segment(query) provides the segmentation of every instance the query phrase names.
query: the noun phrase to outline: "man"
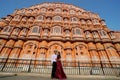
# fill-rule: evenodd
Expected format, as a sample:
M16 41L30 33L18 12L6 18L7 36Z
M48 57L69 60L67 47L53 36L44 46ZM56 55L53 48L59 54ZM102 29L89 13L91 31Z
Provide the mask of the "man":
M52 63L52 70L51 77L52 79L55 78L55 74L57 65L56 63L57 55L57 50L54 50L54 55L53 53L51 61Z

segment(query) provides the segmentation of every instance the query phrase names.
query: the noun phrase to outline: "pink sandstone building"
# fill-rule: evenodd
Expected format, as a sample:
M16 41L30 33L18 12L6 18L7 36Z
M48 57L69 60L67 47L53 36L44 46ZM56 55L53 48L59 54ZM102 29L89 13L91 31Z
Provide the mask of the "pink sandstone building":
M71 61L90 62L88 63L97 62L110 62L108 63L116 62L120 61L120 32L118 31L113 31L108 28L106 24L104 19L100 18L98 14L91 12L76 6L70 4L60 3L41 3L43 4L38 4L27 8L17 9L11 14L8 15L0 20L0 58L24 59L43 60L50 60L51 56L54 52L54 50L56 50L60 52L62 57L62 60L67 61Z

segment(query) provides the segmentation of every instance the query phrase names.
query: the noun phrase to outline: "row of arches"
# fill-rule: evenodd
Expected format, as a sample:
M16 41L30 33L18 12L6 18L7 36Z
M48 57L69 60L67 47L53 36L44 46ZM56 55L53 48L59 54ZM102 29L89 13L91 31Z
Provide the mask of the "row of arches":
M81 36L86 37L84 36L88 37L101 38L99 37L109 38L113 39L116 38L114 32L108 32L104 30L96 30L92 31L88 30L84 30L78 27L74 27L70 29L71 28L65 29L58 25L57 25L55 26L54 26L50 28L45 28L45 29L39 26L34 26L29 29L31 30L29 30L25 28L24 27L21 31L21 29L17 27L16 28L8 26L7 26L3 28L5 29L1 30L1 34L10 33L9 35L20 35L24 33L24 34L28 35L28 36L32 34L42 36L46 35L47 36L54 35L58 36L63 35L67 36L66 35L71 37L72 36Z
M41 15L36 17L30 16L30 17L18 15L15 15L14 18L11 16L7 17L6 21L7 20L14 20L12 21L16 20L21 21L19 20L24 21L35 21L44 22L45 21L50 22L54 21L57 22L62 22L63 21L67 23L68 22L78 23L87 24L99 24L106 25L104 21L105 20L101 20L95 19L94 20L88 19L82 19L75 16L69 17L63 17L59 15L53 16L49 16Z
M3 40L5 43L3 43L1 42L2 40L0 42L0 44L5 44L4 45L3 47L2 45L1 54L0 52L0 57L8 57L9 55L9 58L16 58L25 59L29 59L33 58L31 59L44 60L51 60L51 56L54 52L54 50L56 50L60 52L62 57L62 60L72 61L77 60L75 61L88 62L92 62L90 61L96 62L105 61L103 62L108 61L106 62L111 61L120 61L120 56L118 52L117 53L116 45L110 44L112 43L107 43L103 44L99 43L94 44L92 43L87 43L87 44L83 42L76 42L71 44L70 42L62 43L64 42L56 41L47 42L45 41L40 42L36 41L28 41L24 42L21 40L20 40L16 42L12 40L10 40L7 42L6 42ZM119 50L120 48L120 43L119 45ZM1 48L1 45L0 46ZM12 47L14 48L11 48ZM101 49L102 48L104 49ZM99 50L100 49L102 50Z
M85 15L89 15L89 12L86 12L81 9L82 10L69 9L68 8L64 9L60 7L55 7L57 8L53 7L55 8L51 7L40 7L42 8L37 8L31 9L33 8L29 9L22 9L15 12L19 14L20 12L21 14L26 13L36 13L34 12L42 13L46 13L47 12L52 13L50 12L59 13L63 13L76 14L76 13L80 15L83 15L81 14Z

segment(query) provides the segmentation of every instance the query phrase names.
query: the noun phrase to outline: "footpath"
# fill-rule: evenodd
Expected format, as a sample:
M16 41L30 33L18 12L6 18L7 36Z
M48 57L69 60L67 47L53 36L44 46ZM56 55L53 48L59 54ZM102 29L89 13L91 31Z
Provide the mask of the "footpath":
M53 80L50 78L50 74L45 74L31 73L12 73L0 72L0 80ZM102 75L104 76L96 75L67 75L67 79L65 80L120 80L120 76L116 77L117 76L106 76ZM56 80L58 79L53 79Z

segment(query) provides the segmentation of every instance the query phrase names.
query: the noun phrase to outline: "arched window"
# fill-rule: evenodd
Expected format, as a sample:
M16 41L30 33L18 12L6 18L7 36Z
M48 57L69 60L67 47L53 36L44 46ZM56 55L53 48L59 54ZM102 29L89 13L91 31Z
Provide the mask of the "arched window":
M41 8L40 12L41 11L43 13L47 12L47 9L45 8Z
M78 15L82 15L82 12L80 11L78 11Z
M113 32L110 32L109 34L112 39L116 37L115 36Z
M24 14L26 10L24 9L20 11L22 12L20 13Z
M17 15L13 18L15 19L19 19L20 17L21 16Z
M44 29L44 35L48 35L49 31L48 29Z
M36 44L32 43L33 42L29 42L27 43L22 47L24 47L23 50L23 55L20 57L26 59L32 59L30 58L34 59L35 57L35 51L36 53L35 49L37 48Z
M95 19L93 20L93 24L99 24L99 21Z
M80 29L77 28L76 30L76 34L79 34L77 35L81 34Z
M69 12L65 9L64 8L63 13L66 13Z
M34 10L35 13L39 11L38 10L40 9L36 8Z
M81 44L79 46L78 44L75 48L75 53L76 53L75 57L76 55L76 60L79 61L89 61L90 59L90 57L88 55L88 51L85 45Z
M43 16L39 16L37 19L39 21L41 21L45 18Z
M91 24L93 23L89 20L87 20L87 24Z
M61 27L59 26L55 26L52 28L53 32L52 33L56 35L57 34L59 34L60 36L61 32Z
M19 28L15 28L14 31L14 33L19 33L20 29Z
M3 32L7 32L9 29L8 25L7 28L6 26L3 30Z
M70 14L75 14L75 11L74 10L70 10Z
M30 17L28 21L34 21L34 17Z
M68 18L65 17L64 20L64 22L68 22Z
M28 11L29 13L33 13L31 12L34 10L30 9Z
M52 17L48 17L47 16L46 21L50 22L52 19Z
M94 32L92 32L94 38L98 38L98 34L95 30Z
M55 21L61 21L62 20L61 16L56 16L52 19Z
M22 32L25 33L27 32L27 29L25 28L23 28Z
M72 17L71 20L71 22L78 22L78 19L76 17Z
M100 33L101 36L107 36L107 33L103 30L101 30Z
M34 26L32 29L32 33L39 33L40 31L39 30L39 26Z
M57 13L61 13L63 11L59 8L56 8L55 11Z
M12 16L7 16L5 20L10 21L12 18Z
M76 35L81 35L81 29L79 28L73 28L73 34Z
M3 31L4 32L11 32L12 31L12 27L8 26L4 28Z
M53 9L52 9L47 10L51 13L52 11L53 13Z
M86 24L85 20L82 19L81 22L82 24Z
M27 19L27 17L23 17L22 20L22 21L26 21Z
M70 34L70 31L69 30L65 30L65 34L68 35Z
M91 35L89 31L86 31L85 33L87 38L90 37L91 37Z

